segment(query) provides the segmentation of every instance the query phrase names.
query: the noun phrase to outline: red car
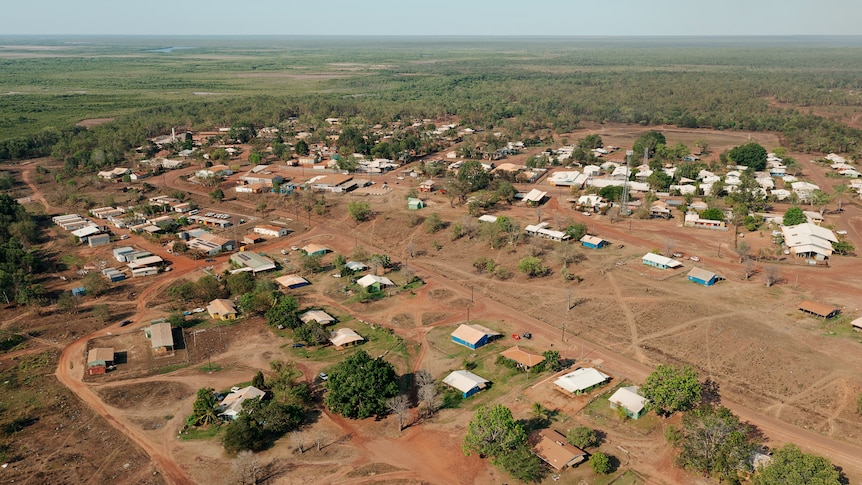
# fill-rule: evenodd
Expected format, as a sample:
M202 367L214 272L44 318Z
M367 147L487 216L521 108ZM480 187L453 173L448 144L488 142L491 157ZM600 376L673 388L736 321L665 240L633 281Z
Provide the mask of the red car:
M512 334L512 338L516 340L520 340L521 338L521 336L517 334Z

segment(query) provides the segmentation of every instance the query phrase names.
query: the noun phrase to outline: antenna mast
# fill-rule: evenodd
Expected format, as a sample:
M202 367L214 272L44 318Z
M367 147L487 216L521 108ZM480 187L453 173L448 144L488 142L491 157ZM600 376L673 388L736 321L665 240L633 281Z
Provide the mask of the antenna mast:
M629 215L630 213L628 205L629 197L629 187L628 189L629 178L631 171L630 166L631 158L633 154L633 150L626 150L626 170L624 183L623 190L621 198L621 204L622 206L620 210L620 215Z

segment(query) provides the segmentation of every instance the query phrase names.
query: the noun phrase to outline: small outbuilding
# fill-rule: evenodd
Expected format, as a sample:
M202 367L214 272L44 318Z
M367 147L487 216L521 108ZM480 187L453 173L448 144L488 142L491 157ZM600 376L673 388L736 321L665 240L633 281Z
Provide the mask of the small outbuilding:
M327 325L335 323L336 319L323 310L309 310L299 315L299 319L304 323L307 323L311 321L315 321L321 325Z
M235 264L241 267L248 268L255 274L266 271L274 270L276 266L274 261L268 258L253 252L245 251L235 253L230 256L230 261Z
M688 280L705 286L711 286L715 284L721 277L714 273L704 269L695 267L689 272L687 276Z
M88 351L87 366L87 375L94 375L105 374L109 366L113 364L114 358L114 348L93 348Z
M226 299L214 299L206 308L206 309L211 318L218 320L234 320L237 316L237 312L235 304L233 301Z
M322 256L331 251L328 247L316 244L309 244L300 249L307 255L312 256Z
M856 331L862 331L862 317L856 319L851 322L851 328Z
M486 344L491 340L502 335L481 325L473 324L461 324L451 335L453 342L463 345L474 350Z
M637 419L645 414L646 410L646 405L647 399L639 395L637 386L620 387L609 399L610 407L614 409L621 407L625 408L627 417Z
M367 274L356 281L357 284L364 288L368 289L372 291L379 291L383 288L389 286L395 286L393 282L388 278L370 274Z
M543 429L530 435L529 442L532 452L556 470L562 470L566 468L575 466L587 460L587 453L571 444L566 439L562 434L555 430L547 429Z
M605 240L596 236L588 235L584 235L580 240L583 246L589 248L596 249L600 249L609 243Z
M831 318L836 316L840 313L840 309L832 306L806 300L799 304L799 310L807 314L817 317L825 319Z
M486 388L489 381L467 370L457 370L449 374L443 381L447 385L461 392L463 398L467 398Z
M174 346L174 342L170 322L164 322L154 323L144 329L146 337L150 339L153 350L157 352L171 352Z
M286 288L290 289L294 289L306 286L310 284L306 279L298 275L293 274L291 275L286 275L276 278L275 281L280 285Z
M422 200L417 198L408 198L408 209L411 210L418 210L424 208L425 206Z

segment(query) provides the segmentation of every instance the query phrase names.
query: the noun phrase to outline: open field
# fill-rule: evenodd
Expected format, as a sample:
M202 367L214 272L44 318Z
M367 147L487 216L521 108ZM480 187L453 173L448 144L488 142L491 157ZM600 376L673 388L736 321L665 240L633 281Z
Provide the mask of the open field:
M65 182L63 161L43 159L3 168L14 176L13 192L35 214L83 213L101 205L133 206L152 195L180 192L206 212L228 214L235 226L221 233L237 240L261 222L283 221L291 235L252 247L279 262L279 269L256 279L303 271L294 247L318 242L345 256L361 249L390 255L402 267L385 273L400 286L407 268L425 284L371 302L358 302L344 278L332 278L333 253L321 259L326 271L307 275L312 285L284 292L296 296L301 308L322 308L367 339L359 348L390 361L401 376L426 368L436 379L468 366L494 383L487 391L454 403L427 421L411 414L409 426L400 434L393 419L350 421L321 408L306 426L257 455L270 483L394 483L497 484L512 479L477 456L464 457L459 446L473 411L481 404L502 403L527 422L533 402L557 412L551 426L562 431L579 424L593 425L608 435L601 449L619 460L614 474L599 479L585 466L564 473L564 483L709 483L675 467L662 433L667 421L651 414L636 422L620 422L607 406L607 394L623 382L639 383L657 363L688 363L718 385L723 402L762 430L773 447L789 440L835 461L854 483L862 478L862 417L854 410L862 388L862 338L848 326L859 314L862 266L857 256L832 257L829 267L809 266L786 255L758 263L754 277L744 280L732 233L682 227L681 219L612 221L602 214L584 215L567 204L568 190L537 183L516 185L519 191L548 190L549 199L540 210L520 204L500 204L494 212L520 224L581 222L613 244L599 251L537 239L493 249L480 236L453 239L451 229L468 211L439 192L420 194L427 208L409 213L404 199L418 183L406 173L417 164L373 178L377 185L347 194L327 194L323 215L271 194L214 200L210 188L184 180L199 164L147 179L148 193L140 183L108 183L86 175ZM383 111L422 91L411 109L434 115L438 109L488 127L530 121L530 112L516 112L548 93L527 93L524 88L545 81L583 86L540 110L571 115L570 123L551 133L555 145L599 133L606 144L626 147L647 130L661 128L670 144L708 141L711 162L724 150L752 140L770 149L788 144L787 134L756 125L751 117L722 129L679 128L669 98L701 117L728 86L702 82L717 77L736 77L742 86L726 116L749 109L771 120L796 115L770 111L770 95L796 106L807 104L848 124L857 104L857 44L774 45L765 39L743 57L747 44L707 42L673 52L658 40L644 48L610 46L582 40L458 44L410 42L397 47L377 40L350 47L333 39L326 47L294 40L238 40L231 48L213 39L197 39L192 49L163 49L170 38L153 42L33 46L0 39L0 64L17 68L0 77L0 126L9 137L79 122L93 133L105 133L138 110L174 104L182 106L138 137L162 134L169 124L212 127L228 122L252 94L263 116L312 115L288 103L304 98L323 105L348 93L363 101L341 116L358 115L379 101ZM292 347L292 331L269 328L260 316L223 323L206 319L182 331L183 346L168 357L155 357L141 329L151 320L197 306L174 301L167 290L177 279L194 280L231 269L227 255L199 260L166 251L169 236L144 236L117 229L129 239L96 249L79 245L60 228L50 227L41 250L52 266L36 278L51 298L82 284L81 268L118 265L110 249L121 244L148 250L171 262L172 272L126 280L66 311L52 304L26 309L9 305L0 310L6 347L0 354L0 382L13 375L22 383L0 409L20 409L23 429L0 435L9 477L50 482L215 483L231 474L231 460L218 440L219 429L179 435L199 387L225 389L249 382L257 370L268 371L271 360L292 360L305 381L319 389L319 376L356 349ZM612 376L611 383L585 395L568 398L552 389L550 373L529 376L496 363L497 354L515 343L533 351L556 350L579 366L596 366ZM454 344L448 334L467 320L499 331L503 338L475 351ZM826 212L826 224L848 230L848 240L862 249L862 206L853 200L842 213ZM124 358L105 376L83 376L87 348L112 345ZM630 83L657 95L657 100L639 100L628 113L602 101ZM640 257L650 250L684 252L684 268L664 271L642 265ZM788 152L800 162L803 176L829 191L842 180L827 177L803 150ZM796 307L805 298L842 308L841 318L825 321L802 315ZM510 105L469 109L454 105L482 92L515 99ZM684 275L695 265L717 272L726 279L709 289L689 282ZM521 258L537 254L551 270L547 276L529 279L516 269ZM775 250L768 229L744 234L750 248ZM375 215L359 224L348 215L348 202L368 202ZM505 279L473 268L479 255L512 272ZM566 268L578 278L563 280L561 259L573 250L585 257ZM779 267L781 281L767 289L763 274L768 263ZM435 212L447 227L432 234L421 221ZM505 161L521 163L547 146L529 148ZM250 170L248 145L230 163ZM599 106L563 107L599 95ZM219 185L226 193L237 183L238 173ZM95 306L107 305L109 318L98 318ZM835 92L816 85L828 77ZM512 72L494 78L503 62ZM772 210L783 213L790 205L775 203ZM528 330L533 340L513 340Z

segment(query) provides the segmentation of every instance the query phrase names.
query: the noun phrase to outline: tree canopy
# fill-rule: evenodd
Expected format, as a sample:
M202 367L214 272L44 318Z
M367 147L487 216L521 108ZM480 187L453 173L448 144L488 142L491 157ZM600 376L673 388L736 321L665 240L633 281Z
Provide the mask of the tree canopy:
M515 450L526 443L527 435L522 425L514 420L510 409L501 404L496 404L490 407L483 405L478 408L469 424L462 446L464 454L469 456L473 452L492 457L499 457Z
M372 359L364 350L360 350L339 363L330 371L327 382L327 394L324 401L329 409L348 418L363 419L372 416L384 416L387 412L386 400L398 394L397 376L392 365L381 358Z
M728 159L735 164L745 166L757 171L763 170L766 166L767 150L756 142L752 142L747 144L738 146L731 149L727 154Z
M463 163L459 169L457 177L459 181L469 184L469 191L473 192L487 188L491 180L491 174L486 171L481 163L482 162L471 160Z
M738 481L739 472L751 470L750 460L752 453L759 444L753 437L750 426L742 422L727 408L702 405L685 415L683 419L682 439L678 444L681 448L677 461L681 466L728 481Z
M795 206L788 209L785 213L783 219L783 226L792 226L800 224L807 222L807 218L801 208Z
M654 372L648 376L641 390L644 396L652 402L652 406L659 412L668 414L678 411L683 411L693 408L701 399L701 393L702 389L696 373L693 368L689 366L659 365Z
M650 131L645 133L637 138L633 146L634 156L637 157L644 153L644 149L648 150L648 156L651 157L655 154L659 146L664 146L667 142L665 137L660 131Z
M785 445L774 452L768 465L759 468L753 479L754 485L841 485L841 474L828 459L815 455L802 453L796 445L791 443Z
M721 209L715 208L709 208L701 212L700 217L703 219L722 221L725 219L725 213Z

